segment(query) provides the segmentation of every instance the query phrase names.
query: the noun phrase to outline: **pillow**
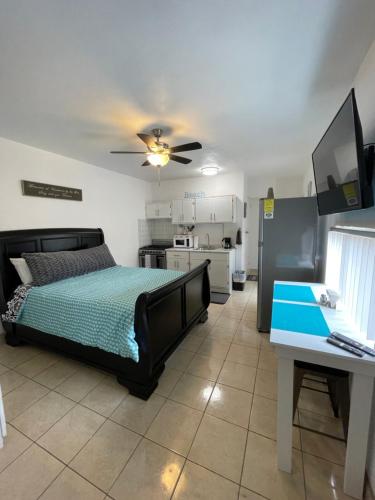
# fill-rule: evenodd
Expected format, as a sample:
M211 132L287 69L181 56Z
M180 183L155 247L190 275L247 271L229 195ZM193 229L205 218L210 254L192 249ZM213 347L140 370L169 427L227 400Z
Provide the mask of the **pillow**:
M85 274L99 270L115 266L116 264L106 244L83 250L36 253L23 253L22 256L26 261L30 269L33 280L33 285L40 286L68 278Z
M32 282L32 275L25 259L23 258L10 258L11 263L12 263L16 270L21 280L21 281L24 285L29 284Z

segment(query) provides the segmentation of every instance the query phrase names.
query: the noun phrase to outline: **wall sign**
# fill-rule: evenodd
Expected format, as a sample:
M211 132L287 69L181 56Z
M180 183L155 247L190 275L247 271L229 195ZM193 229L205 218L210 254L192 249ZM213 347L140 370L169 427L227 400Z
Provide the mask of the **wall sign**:
M22 191L23 195L47 198L60 199L78 201L82 201L82 189L73 188L42 183L24 180L21 180Z
M185 192L184 194L184 198L187 199L203 198L207 197L206 196L205 192L201 192L203 191L199 192Z

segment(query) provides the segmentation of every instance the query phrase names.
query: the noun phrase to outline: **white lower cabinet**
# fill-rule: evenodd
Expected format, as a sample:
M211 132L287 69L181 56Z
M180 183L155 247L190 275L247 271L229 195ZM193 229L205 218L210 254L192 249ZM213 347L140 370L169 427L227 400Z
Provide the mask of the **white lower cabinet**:
M211 291L226 293L231 293L232 289L232 274L234 270L234 251L225 253L205 252L190 252L190 269L192 269L209 258L211 262L208 268Z
M191 270L208 259L211 261L208 268L211 291L217 292L228 293L232 293L232 273L234 272L235 256L234 250L227 252L213 252L185 251L171 250L166 250L167 260L167 269L187 272Z
M167 250L166 254L167 256L167 269L175 270L184 272L188 272L190 269L190 252L186 251L181 251Z

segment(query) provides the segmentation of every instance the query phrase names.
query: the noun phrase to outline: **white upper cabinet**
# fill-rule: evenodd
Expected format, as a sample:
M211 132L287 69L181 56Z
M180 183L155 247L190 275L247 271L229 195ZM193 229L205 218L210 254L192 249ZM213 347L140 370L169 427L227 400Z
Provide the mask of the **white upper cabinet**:
M171 213L171 203L169 202L156 202L154 203L147 203L146 206L146 218L149 219L167 218L171 218L172 214Z
M184 199L182 200L172 200L172 223L177 224L194 224L195 220L195 199Z
M182 200L173 200L172 203L172 223L174 224L178 224L182 223L183 211L182 204Z
M196 199L196 223L217 223L234 222L236 221L235 202L235 196L218 196L216 197L211 197Z
M158 209L158 204L156 203L147 203L146 206L146 218L155 218L157 217Z
M173 200L172 202L155 202L146 204L146 218L150 219L167 218L172 218L172 224L189 225L199 223L227 223L236 222L236 204L237 200L235 196L230 195L220 196L202 198Z
M171 213L171 202L159 202L158 205L158 217L163 218L171 218L172 214Z
M183 223L194 223L196 219L195 212L195 199L183 199L182 201L183 215Z
M213 206L212 202L212 198L197 198L196 201L196 222L199 223L206 223L213 222L212 218Z
M231 196L220 196L212 198L213 204L213 222L223 222L221 223L230 222L234 222L235 218L234 205L234 201L235 197Z

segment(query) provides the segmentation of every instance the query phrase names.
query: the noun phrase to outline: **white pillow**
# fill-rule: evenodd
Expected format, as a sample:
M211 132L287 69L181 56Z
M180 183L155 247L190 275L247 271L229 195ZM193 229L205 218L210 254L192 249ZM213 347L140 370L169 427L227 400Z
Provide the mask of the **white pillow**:
M33 280L29 267L25 259L23 258L10 258L11 263L13 264L23 284L30 284Z

